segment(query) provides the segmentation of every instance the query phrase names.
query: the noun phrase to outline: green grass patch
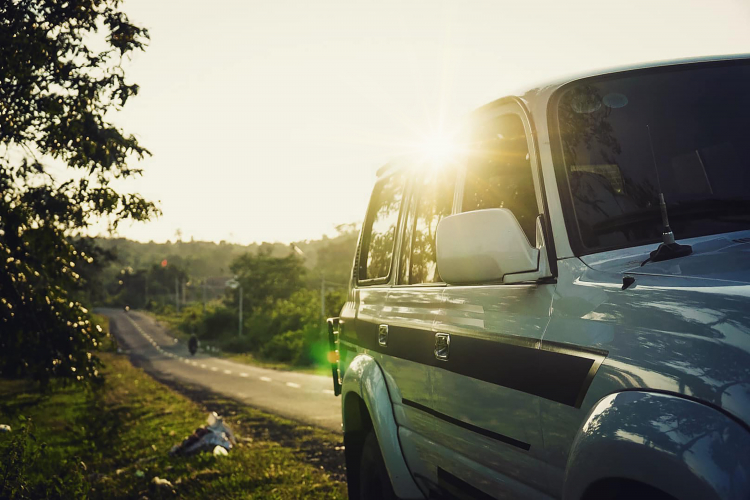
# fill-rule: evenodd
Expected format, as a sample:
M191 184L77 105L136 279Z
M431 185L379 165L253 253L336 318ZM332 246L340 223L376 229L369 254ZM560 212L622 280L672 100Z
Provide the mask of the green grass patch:
M57 387L42 396L30 382L0 380L0 423L11 424L13 431L0 434L0 498L141 498L167 498L177 496L193 498L345 498L345 486L338 472L332 477L320 463L341 452L340 436L323 430L310 428L239 405L225 406L232 413L224 419L240 437L239 445L223 458L208 454L177 458L167 456L170 448L205 423L206 409L152 379L141 370L133 367L125 357L110 353L101 353L106 381L97 391L78 387ZM171 481L172 487L158 487L152 481L156 477Z

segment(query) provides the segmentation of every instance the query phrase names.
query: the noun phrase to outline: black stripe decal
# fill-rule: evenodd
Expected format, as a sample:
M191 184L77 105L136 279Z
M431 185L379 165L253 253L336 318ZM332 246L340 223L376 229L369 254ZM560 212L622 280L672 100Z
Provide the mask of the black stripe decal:
M359 320L357 332L347 331L347 337L342 336L341 340L384 354L435 367L574 407L579 408L599 366L608 353L603 351L547 342L543 342L540 348L534 340L523 344L521 339L499 335L494 339L483 339L451 333L450 354L448 361L437 360L434 355L435 332L398 326L389 326L388 344L385 348L377 343L377 324Z
M403 404L429 414L435 417L455 425L492 439L496 440L527 451L530 449L530 444L512 438L477 426L460 420L439 412L433 409L416 402L406 399L402 399Z
M444 491L448 493L451 497L459 499L476 500L494 500L494 497L491 496L443 469L438 467L437 471L438 481L438 486Z

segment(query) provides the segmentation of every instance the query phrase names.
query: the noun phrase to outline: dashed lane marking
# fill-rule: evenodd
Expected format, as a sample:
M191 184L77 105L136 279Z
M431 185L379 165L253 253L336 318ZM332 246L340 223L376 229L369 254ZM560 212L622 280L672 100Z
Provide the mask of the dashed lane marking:
M250 376L248 374L243 372L243 373L238 374L241 376L239 377L246 377Z
M225 368L224 373L225 374L230 375L233 373L229 370L226 370Z
M218 368L216 367L211 367L211 370L214 371L218 371Z
M335 392L333 390L325 389L327 390L322 390L322 392L327 394L334 395L335 395Z
M289 387L296 388L300 388L302 387L298 384L291 382L286 382L286 385Z
M264 377L260 377L260 380L266 382L271 382L272 380L271 378L263 376Z

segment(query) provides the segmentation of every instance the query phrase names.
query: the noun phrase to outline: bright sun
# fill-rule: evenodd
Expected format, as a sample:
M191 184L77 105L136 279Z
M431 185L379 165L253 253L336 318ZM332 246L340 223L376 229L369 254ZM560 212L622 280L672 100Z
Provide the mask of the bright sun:
M424 138L421 142L418 149L420 157L427 163L435 168L437 168L451 161L459 151L458 145L455 139L449 135L442 133L436 133Z

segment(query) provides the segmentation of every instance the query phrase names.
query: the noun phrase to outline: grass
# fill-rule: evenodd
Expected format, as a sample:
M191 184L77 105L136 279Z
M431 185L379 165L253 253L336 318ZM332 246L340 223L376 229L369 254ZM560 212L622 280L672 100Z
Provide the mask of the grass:
M232 411L226 421L240 438L239 445L224 457L202 454L191 457L172 458L168 456L169 449L205 423L207 409L152 379L141 370L133 367L125 357L111 353L101 353L106 381L99 390L86 390L76 387L59 387L44 395L38 393L30 382L0 380L0 422L13 426L12 432L0 433L0 497L12 497L10 488L16 488L17 497L141 498L170 498L176 496L195 498L344 498L346 494L340 471L320 464L341 453L340 435L308 427L230 402L214 400L211 407ZM156 477L168 480L172 487L162 487L152 483Z

